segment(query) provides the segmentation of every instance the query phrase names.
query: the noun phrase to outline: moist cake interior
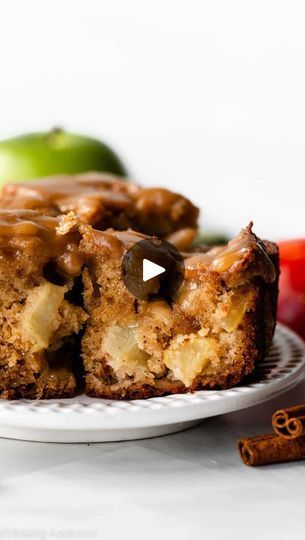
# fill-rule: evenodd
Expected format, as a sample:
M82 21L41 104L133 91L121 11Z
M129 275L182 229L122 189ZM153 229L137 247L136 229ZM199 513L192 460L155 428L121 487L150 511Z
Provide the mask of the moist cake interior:
M83 261L78 249L79 233L69 232L65 235L58 235L59 219L42 216L33 211L22 210L13 212L2 210L0 214L0 296L1 300L0 323L0 396L6 398L26 397L31 398L48 398L73 396L76 392L79 354L76 350L77 337L87 317L82 307L73 302L74 289L82 270Z
M122 280L121 271L122 258L127 249L144 237L133 232L97 231L82 226L81 250L86 261L84 273L84 306L88 316L83 342L83 358L86 375L86 390L92 396L121 399L126 398L142 398L206 388L225 388L235 385L246 375L252 372L256 363L262 358L269 348L274 331L277 290L278 256L274 244L260 242L249 227L227 246L223 248L215 248L204 254L185 255L185 276L182 286L169 302L162 298L153 302L137 300L126 288Z

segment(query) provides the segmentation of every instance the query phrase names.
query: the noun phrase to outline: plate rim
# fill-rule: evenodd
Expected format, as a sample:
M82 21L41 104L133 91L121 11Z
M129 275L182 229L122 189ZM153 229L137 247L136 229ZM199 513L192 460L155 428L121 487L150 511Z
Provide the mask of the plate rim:
M277 377L273 376L247 385L243 385L224 390L202 390L191 393L170 395L162 397L155 397L144 400L129 400L124 401L85 397L86 403L77 402L80 396L68 399L48 400L18 400L14 401L0 400L0 437L1 435L1 426L14 427L38 432L42 430L67 432L78 431L88 432L108 430L133 429L167 425L198 420L243 409L261 403L287 391L300 382L305 373L305 342L295 332L278 322L274 344L277 347L276 339L285 343L289 354L293 348L297 352L293 367L284 367L285 373L279 373ZM264 362L268 363L269 354Z

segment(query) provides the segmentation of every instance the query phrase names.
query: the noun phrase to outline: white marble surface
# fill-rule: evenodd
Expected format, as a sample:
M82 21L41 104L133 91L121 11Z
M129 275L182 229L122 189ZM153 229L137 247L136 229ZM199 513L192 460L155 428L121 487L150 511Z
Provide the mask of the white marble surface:
M150 539L160 538L191 539L292 539L305 539L304 484L304 462L256 468L248 468L242 464L236 450L237 439L241 436L269 432L271 413L278 407L305 401L305 381L289 393L258 407L212 419L190 430L174 435L161 438L131 442L82 445L69 445L34 443L0 439L0 538L47 538Z

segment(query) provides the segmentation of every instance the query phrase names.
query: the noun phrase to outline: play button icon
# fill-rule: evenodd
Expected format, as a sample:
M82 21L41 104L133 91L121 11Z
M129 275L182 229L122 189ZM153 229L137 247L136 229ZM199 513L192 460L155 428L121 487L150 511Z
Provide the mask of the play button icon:
M143 281L145 282L165 272L165 268L147 259L143 259Z
M137 242L125 253L122 263L122 277L125 285L130 292L138 299L148 301L158 300L161 298L171 301L172 297L181 285L184 277L184 266L183 257L173 245L165 241L155 238L151 238Z

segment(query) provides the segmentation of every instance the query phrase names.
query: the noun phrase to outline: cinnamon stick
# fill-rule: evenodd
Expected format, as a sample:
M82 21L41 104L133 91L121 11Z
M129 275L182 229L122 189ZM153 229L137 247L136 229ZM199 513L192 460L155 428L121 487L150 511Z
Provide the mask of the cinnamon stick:
M275 432L282 437L286 439L294 439L305 435L305 405L301 405L289 408L280 410L275 412L272 418L272 425Z
M269 434L265 435L260 435L255 437L243 438L239 440L238 445L240 456L245 465L256 466L268 464L295 461L305 459L305 437L301 437L291 440L287 439L275 434Z

